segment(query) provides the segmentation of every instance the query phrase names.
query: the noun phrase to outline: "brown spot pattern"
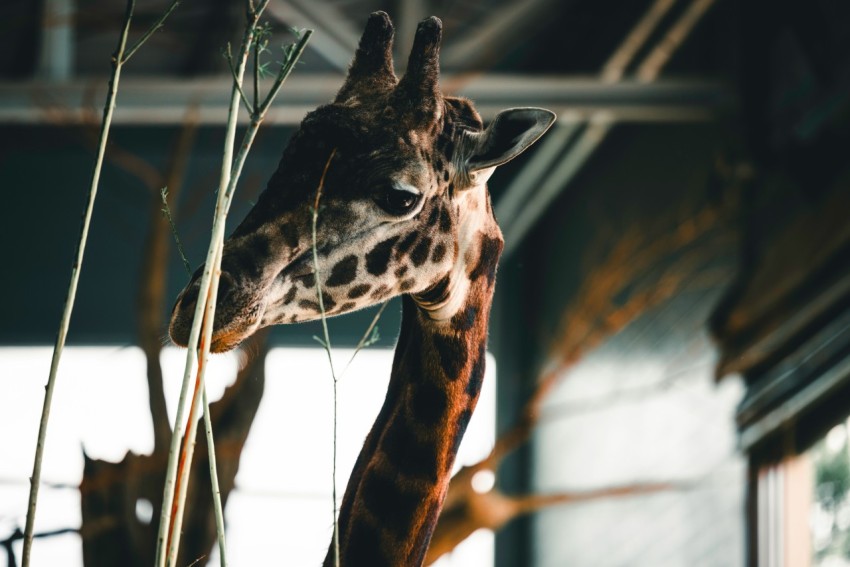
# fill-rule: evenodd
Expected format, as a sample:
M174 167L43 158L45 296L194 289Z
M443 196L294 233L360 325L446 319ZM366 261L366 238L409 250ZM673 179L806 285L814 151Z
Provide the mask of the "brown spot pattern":
M348 293L348 298L355 299L361 297L370 291L372 285L366 284L358 284L350 289Z

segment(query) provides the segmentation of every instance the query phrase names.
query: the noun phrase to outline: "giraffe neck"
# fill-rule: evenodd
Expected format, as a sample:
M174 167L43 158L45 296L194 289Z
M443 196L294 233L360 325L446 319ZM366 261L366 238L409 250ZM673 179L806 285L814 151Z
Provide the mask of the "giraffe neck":
M436 321L411 296L404 296L402 325L385 402L357 460L346 490L339 517L341 565L345 567L368 566L418 566L422 564L445 496L457 450L478 398L484 374L487 326L493 291L493 276L499 250L493 258L487 258L488 269L473 270L463 305L449 321ZM325 566L333 565L332 551L328 551Z

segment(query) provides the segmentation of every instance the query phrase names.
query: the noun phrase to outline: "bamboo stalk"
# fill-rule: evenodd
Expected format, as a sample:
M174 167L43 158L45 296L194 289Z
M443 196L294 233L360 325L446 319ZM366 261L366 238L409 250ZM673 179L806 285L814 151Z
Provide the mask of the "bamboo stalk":
M177 504L172 510L172 514L177 520L172 519L171 536L169 540L169 558L166 565L174 565L179 540L186 495L197 429L197 404L199 400L198 391L205 392L204 375L209 354L210 341L212 334L212 324L215 306L210 310L208 306L207 315L210 319L209 330L205 328L201 338L201 344L205 347L198 362L199 375L196 379L195 395L184 437L183 456L179 462L185 464L178 469ZM297 45L293 56L284 65L269 94L259 109L254 110L250 124L243 137L239 152L233 163L224 199L223 212L225 217L232 201L232 196L250 150L271 103L294 66L296 58L300 56L313 31L307 30ZM217 290L220 273L221 251L223 244L223 230L219 235L218 247L219 251L210 285ZM208 406L203 410L208 414ZM218 490L214 485L213 490ZM264 4L259 7L264 8Z
M23 567L30 566L34 526L41 472L49 418L58 370L67 335L74 306L80 273L82 268L94 204L99 186L103 162L116 101L122 67L156 30L162 26L166 18L176 9L178 2L175 0L155 24L126 52L127 39L135 6L135 0L128 0L121 31L116 50L112 57L112 69L99 137L97 152L77 246L65 303L53 352L40 422L30 486L22 558Z
M378 340L372 337L373 328L375 329L379 320L387 306L389 305L389 301L385 301L378 310L356 346L355 349L343 370L340 374L340 378L342 378L360 351L367 346L369 346ZM377 332L375 334L377 337Z
M121 61L122 63L126 63L147 40L157 31L163 27L165 21L177 7L179 4L179 0L173 0L169 7L148 29L126 52Z
M325 349L329 362L333 383L333 465L332 469L333 533L332 544L333 548L334 566L339 567L340 563L339 534L336 481L337 465L337 430L338 422L337 418L338 386L338 381L335 371L332 357L331 346L324 305L318 261L317 238L317 229L319 206L326 175L336 151L334 147L326 163L317 189L312 216L312 252L317 290L317 296L324 338L322 343Z
M189 416L183 441L183 450L180 455L176 502L171 509L173 515L166 562L170 566L176 565L184 514L184 510L192 461L194 453L196 433L198 421L197 414L200 408L201 399L206 397L204 380L209 356L218 288L217 282L220 271L221 254L223 241L214 242L217 249L214 272L207 293L199 348L201 352L198 363L196 379ZM212 487L214 495L219 489L216 483ZM217 474L211 474L211 482L217 478ZM205 414L209 414L208 403L205 408ZM214 446L210 446L210 451L214 452ZM222 557L221 561L226 562L226 558Z
M226 541L225 535L223 509L217 471L217 464L209 404L205 387L202 391L204 410L204 417L205 429L208 451L209 468L211 481L214 510L221 567L227 567Z
M181 438L180 431L186 410L187 398L192 371L197 363L197 350L206 302L198 301L195 309L191 331L187 346L187 354L182 385L175 420L164 486L160 522L157 539L156 567L165 567L169 555L168 548L177 546L180 541L168 541L166 536L172 532L172 518L177 476L178 456ZM219 243L222 239L227 209L227 188L230 182L232 160L240 98L235 81L241 81L245 68L254 26L259 16L255 11L255 19L246 28L239 59L239 66L232 91L223 154L221 173L211 239L201 280L199 298L206 298L213 282L214 262L218 254Z
M197 362L197 350L206 302L198 301L187 347L187 355L183 379L166 473L159 530L157 540L156 567L164 567L167 561L172 565L170 548L177 549L179 545L179 531L172 530L172 515L180 515L179 497L177 510L173 510L177 477L177 467L181 436L179 432L186 409L187 397L192 372ZM236 126L240 99L238 91L234 86L232 93L225 139L222 167L211 240L200 285L199 297L207 298L213 283L218 284L213 275L215 268L214 263L223 237L227 206L227 198L226 189L229 185ZM244 39L236 78L240 80L244 74L247 51L254 25L248 25ZM191 426L191 422L186 428L187 438ZM172 534L170 538L166 539L167 534ZM185 493L182 499L185 503Z
M245 133L236 159L232 160L235 138L236 124L240 103L244 101L241 85L244 75L248 55L255 36L258 21L269 1L265 0L254 9L249 1L248 22L239 55L231 97L218 195L210 245L200 284L199 297L206 297L207 301L196 306L187 349L187 356L168 464L157 545L156 567L173 566L176 560L190 468L193 454L197 421L195 417L200 399L205 397L203 381L210 345L219 275L225 223L235 189L246 159L266 112L312 35L312 30L306 30L285 61L269 94L259 108L253 108L250 125ZM198 369L189 420L186 424L182 453L178 428L183 422L192 371L197 363ZM201 344L200 359L196 351ZM216 527L223 533L223 526ZM224 545L220 539L220 548Z

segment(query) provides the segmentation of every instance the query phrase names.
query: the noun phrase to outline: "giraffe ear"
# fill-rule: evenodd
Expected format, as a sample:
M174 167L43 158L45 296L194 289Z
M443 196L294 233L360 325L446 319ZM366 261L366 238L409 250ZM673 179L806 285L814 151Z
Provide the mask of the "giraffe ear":
M473 135L474 143L466 145L469 156L464 156L467 171L471 173L476 171L501 165L515 158L540 138L555 121L556 115L548 110L530 107L509 109L499 113L486 129Z

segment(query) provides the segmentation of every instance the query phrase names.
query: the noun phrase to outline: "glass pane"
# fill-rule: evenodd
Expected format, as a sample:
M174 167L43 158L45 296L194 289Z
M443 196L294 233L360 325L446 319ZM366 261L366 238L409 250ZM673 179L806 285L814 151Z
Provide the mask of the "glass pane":
M813 470L811 489L810 517L809 518L812 561L814 566L833 567L850 566L850 451L848 451L848 423L842 423L835 427L807 453Z
M239 473L226 510L229 559L233 565L261 565L278 556L285 565L320 565L331 537L332 384L325 352L318 348L276 348L267 357L265 393L242 456ZM127 450L148 454L153 448L143 354L137 347L68 347L63 358L56 390L44 463L36 532L78 527L81 523L78 485L82 477L82 446L89 456L119 462ZM5 537L17 527L23 529L34 446L52 349L45 347L0 348L0 430L16 433L5 437L0 469L0 536ZM353 463L382 403L390 374L393 351L373 348L362 351L340 381L337 487L340 500ZM495 439L495 361L488 355L486 376L479 403L459 452L456 467L475 463L488 454ZM35 540L32 567L59 566L82 567L81 541L76 533ZM439 567L493 567L493 534L482 529L440 561ZM213 356L206 376L211 401L217 399L234 377L239 361L238 355ZM167 347L162 354L167 402L172 413L179 394L185 351ZM352 355L351 349L334 349L336 367L341 370ZM215 550L206 565L219 565ZM20 542L13 549L20 560Z

